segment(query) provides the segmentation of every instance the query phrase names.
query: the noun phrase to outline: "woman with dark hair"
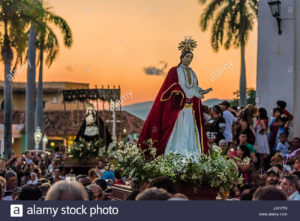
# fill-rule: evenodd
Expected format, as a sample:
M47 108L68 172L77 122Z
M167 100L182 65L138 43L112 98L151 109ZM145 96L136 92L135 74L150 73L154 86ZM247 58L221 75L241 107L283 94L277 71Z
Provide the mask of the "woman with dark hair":
M295 117L286 110L287 103L285 101L279 100L275 103L277 104L277 108L281 109L281 110L286 117L287 117L289 121L290 123L293 119Z
M208 140L209 144L214 144L218 145L219 141L225 138L223 134L225 130L225 120L222 116L222 111L219 105L214 105L210 110L211 119L207 122L206 127Z
M246 107L240 112L239 121L239 128L237 132L237 140L239 140L238 137L241 131L243 131L247 133L247 143L254 145L255 143L255 135L253 131L253 114L252 110Z
M249 182L249 172L251 165L250 151L249 150L245 145L239 145L237 149L237 158L236 162L240 173L242 174L244 178L244 182L247 183Z
M179 44L178 50L181 50L180 63L178 66L171 68L157 96L141 132L138 143L143 150L148 148L147 142L150 138L154 141L154 145L157 149L157 155L163 154L167 154L171 152L181 154L188 157L192 157L196 159L202 153L208 153L208 147L205 129L205 122L203 114L204 108L201 101L204 94L208 93L211 89L203 90L198 86L197 76L189 66L192 61L193 57L192 51L197 45L195 41L189 38L187 38Z
M267 134L268 124L268 119L267 112L265 108L259 108L258 115L258 120L255 127L256 137L256 142L255 147L256 145L256 151L259 155L259 167L260 171L262 171L264 167L264 158L268 155L270 154L270 150L268 142Z

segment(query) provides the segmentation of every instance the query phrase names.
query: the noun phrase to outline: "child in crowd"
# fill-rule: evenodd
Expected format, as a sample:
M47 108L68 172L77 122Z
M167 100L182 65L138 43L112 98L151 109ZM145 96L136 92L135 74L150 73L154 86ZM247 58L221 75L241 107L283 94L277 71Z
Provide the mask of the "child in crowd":
M277 144L276 148L276 152L280 152L285 158L287 154L288 154L290 146L287 141L287 137L286 133L282 132L281 134L280 132L279 138L280 142Z
M281 133L286 133L284 134L288 135L288 119L285 117L279 117L278 120L278 129L277 133L276 138L274 149L276 149L277 145L280 141L279 137Z

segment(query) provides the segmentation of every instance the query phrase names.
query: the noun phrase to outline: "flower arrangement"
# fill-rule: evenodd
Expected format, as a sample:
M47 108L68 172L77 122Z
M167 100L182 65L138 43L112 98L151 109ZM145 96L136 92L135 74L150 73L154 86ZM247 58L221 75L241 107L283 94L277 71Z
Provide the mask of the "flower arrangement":
M142 185L144 182L149 180L160 175L156 165L158 161L155 157L156 153L156 149L152 145L154 144L149 142L149 149L151 149L149 156L135 144L124 144L124 142L120 142L118 143L114 143L110 144L107 150L103 149L100 149L98 155L102 158L106 158L116 169L120 169L122 171L122 175L132 180L138 186Z
M153 147L153 142L149 139L148 144L149 147L146 154L145 150L141 150L136 144L125 144L121 142L110 146L107 151L102 150L98 152L100 157L106 156L111 159L111 163L118 169L122 170L122 175L133 180L136 184L140 185L147 181L159 176L167 176L174 182L178 184L185 184L198 187L206 186L224 190L229 190L236 184L242 184L243 178L239 175L238 170L235 162L222 154L222 150L218 147L214 147L209 155L202 154L198 159L190 158L177 154L173 153L156 157L156 148Z
M81 138L80 138L79 142L74 142L71 146L70 150L69 151L69 157L73 158L80 162L86 162L93 158L97 157L99 149L105 149L105 146L102 140L103 139L96 140L98 141L92 142L93 141L88 142Z
M218 189L226 190L230 190L235 184L240 184L243 182L243 178L239 175L238 170L236 163L232 160L227 158L227 156L223 155L222 150L215 146L208 156L203 154L197 159L188 158L178 154L169 154L165 156L161 156L162 160L159 160L158 166L163 176L168 176L173 182L178 183L182 183L199 187L204 186L212 187Z

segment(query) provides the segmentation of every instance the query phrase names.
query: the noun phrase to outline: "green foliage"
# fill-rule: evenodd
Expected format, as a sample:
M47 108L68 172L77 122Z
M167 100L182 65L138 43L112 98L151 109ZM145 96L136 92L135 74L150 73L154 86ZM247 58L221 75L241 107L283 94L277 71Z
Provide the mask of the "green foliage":
M46 64L50 67L55 59L59 53L59 43L57 37L54 32L50 25L53 24L60 30L63 36L63 45L69 48L72 46L73 40L72 33L71 29L66 21L61 17L52 12L48 9L47 8L41 19L41 23L44 24L44 28L42 28L38 30L38 36L37 43L39 50L42 50L47 53Z
M247 91L247 104L252 104L254 107L256 104L256 90L252 88L248 88ZM239 90L238 90L233 93L234 97L235 96L233 100L230 103L231 106L239 106L240 93Z
M99 156L102 157L104 156L109 158L114 166L122 171L122 175L134 181L138 186L158 176L166 176L176 183L183 183L195 186L208 186L221 189L230 190L236 183L241 183L243 179L239 176L237 167L234 161L230 159L227 159L227 156L223 155L221 148L215 147L209 156L202 154L199 159L193 159L177 154L171 153L167 155L161 155L156 158L156 148L153 147L153 143L150 139L148 142L149 148L147 151L143 151L135 144L124 145L123 142L110 146L107 151L103 150L99 151Z
M100 139L95 142L86 142L83 138L82 140L81 137L79 142L74 142L71 146L70 150L69 151L69 157L73 158L79 161L80 162L86 162L93 158L97 157L98 155L98 151L101 149L105 149L105 147L104 143L102 139Z

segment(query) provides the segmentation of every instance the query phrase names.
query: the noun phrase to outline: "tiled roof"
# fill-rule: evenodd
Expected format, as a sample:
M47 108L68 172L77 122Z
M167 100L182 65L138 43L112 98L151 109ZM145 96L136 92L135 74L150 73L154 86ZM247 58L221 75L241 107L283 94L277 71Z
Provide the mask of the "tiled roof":
M58 110L59 111L44 111L44 123L45 133L49 136L75 136L79 130L83 120L85 116L85 111L66 111L66 112ZM116 118L117 122L116 127L116 134L118 138L122 133L125 128L127 134L133 133L137 133L139 134L142 128L144 121L136 117L125 111L116 111ZM98 114L104 121L110 133L112 133L112 123L105 121L112 121L112 112L108 111L99 111ZM13 124L25 124L25 111L14 111L13 116ZM0 111L0 123L3 124L4 122L4 115L3 111Z

